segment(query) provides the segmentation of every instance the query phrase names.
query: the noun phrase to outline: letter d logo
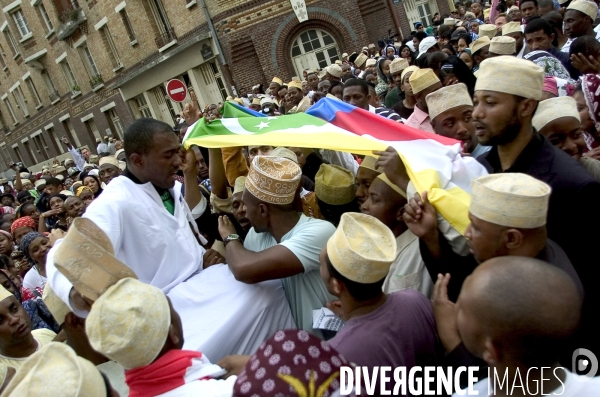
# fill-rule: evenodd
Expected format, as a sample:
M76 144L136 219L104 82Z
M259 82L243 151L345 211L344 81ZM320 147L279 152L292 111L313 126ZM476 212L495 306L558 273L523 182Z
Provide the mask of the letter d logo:
M579 348L574 351L572 355L572 366L571 371L574 373L581 373L584 371L588 371L584 374L581 374L585 377L577 380L582 382L587 381L591 379L597 374L598 370L598 360L596 356L590 350L583 348Z

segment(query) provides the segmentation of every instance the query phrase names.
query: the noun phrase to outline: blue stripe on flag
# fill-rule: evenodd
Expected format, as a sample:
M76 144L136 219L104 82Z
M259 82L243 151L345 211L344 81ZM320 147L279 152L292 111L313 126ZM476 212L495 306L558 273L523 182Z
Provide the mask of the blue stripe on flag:
M336 116L336 112L342 112L349 113L356 109L356 107L350 104L341 101L328 98L322 98L314 105L309 108L306 113L316 117L318 117L328 122L333 122Z

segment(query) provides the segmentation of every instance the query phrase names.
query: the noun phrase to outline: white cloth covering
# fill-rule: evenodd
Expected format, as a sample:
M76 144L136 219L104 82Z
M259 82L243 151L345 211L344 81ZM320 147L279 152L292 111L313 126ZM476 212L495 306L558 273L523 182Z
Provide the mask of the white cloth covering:
M231 376L225 380L217 379L200 379L207 378L215 378L222 375L227 371L212 363L204 356L192 359L192 365L188 368L184 377L185 384L172 390L156 396L159 397L188 397L192 396L213 397L228 397L233 395L233 389L238 376Z
M182 319L186 349L202 351L214 363L227 354L250 354L267 338L279 329L295 327L280 283L248 285L236 281L225 266L217 266L213 269L202 270L204 250L197 241L188 223L196 224L181 193L181 186L177 181L170 191L175 203L174 216L166 210L155 188L150 184L136 184L124 175L112 180L105 190L88 208L84 217L91 219L105 232L112 242L117 258L131 268L140 280L162 289L172 300L173 306ZM88 313L73 309L68 296L73 285L54 266L54 253L63 240L59 240L48 254L46 267L50 284L55 293L81 317L87 317Z
M175 287L167 294L174 308L178 312L182 319L185 340L183 349L201 351L213 362L217 362L227 354L253 354L265 340L281 329L296 328L285 295L281 281L275 280L252 284L245 284L237 281L227 265L214 265Z

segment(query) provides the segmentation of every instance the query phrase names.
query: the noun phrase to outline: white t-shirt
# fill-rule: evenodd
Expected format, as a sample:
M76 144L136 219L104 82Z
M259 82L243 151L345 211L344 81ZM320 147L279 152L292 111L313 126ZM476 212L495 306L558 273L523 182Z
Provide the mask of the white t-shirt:
M293 276L282 279L286 297L295 320L298 327L307 331L313 333L312 322L312 311L323 307L327 301L335 299L327 291L320 275L320 268L319 255L329 238L335 231L335 227L329 222L308 217L302 214L297 224L286 234L282 238L280 244L290 250L300 261L304 268L304 272ZM253 227L248 233L244 243L245 248L252 251L259 252L277 245L276 240L268 233L256 233Z
M560 386L556 389L551 391L544 390L544 395L554 395L564 397L585 397L600 396L600 377L589 378L566 371L566 376L563 382L564 386ZM473 385L473 389L479 393L478 396L493 396L493 394L488 394L488 379L486 378ZM465 388L463 395L469 395L467 390ZM521 391L522 389L516 387L515 391ZM455 393L452 397L456 397L459 395Z
M26 274L23 280L23 285L24 287L32 290L36 288L44 289L44 287L48 279L40 274L36 266L33 266Z

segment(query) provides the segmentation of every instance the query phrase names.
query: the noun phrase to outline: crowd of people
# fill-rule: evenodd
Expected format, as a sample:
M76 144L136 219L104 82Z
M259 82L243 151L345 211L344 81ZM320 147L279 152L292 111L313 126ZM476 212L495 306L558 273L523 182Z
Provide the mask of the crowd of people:
M513 395L514 383L486 378L490 369L521 380L522 395L561 394L568 397L600 395L600 380L579 375L571 362L580 348L600 357L596 319L600 293L593 285L600 275L589 250L600 238L600 215L592 205L600 199L600 45L596 37L597 4L585 1L521 0L520 5L495 0L488 6L474 1L445 16L436 15L434 27L416 23L414 35L400 43L367 46L320 70L310 70L286 83L274 76L265 94L262 83L228 101L273 117L303 112L321 100L341 101L412 128L458 140L464 156L474 157L488 173L470 181L469 225L462 234L429 202L429 191L418 192L394 147L365 156L319 148L316 141L301 147L261 146L183 149L182 142L201 118L210 123L223 117L221 103L201 107L193 92L175 127L154 119L138 119L127 127L122 141L104 137L93 154L62 139L72 157L34 174L14 163L15 181L0 180L0 389L3 396L339 396L342 366L381 367L478 367L476 389L484 396L491 381L500 395ZM319 327L314 316L325 308L340 318L341 328ZM459 380L462 388L468 387L466 375Z

